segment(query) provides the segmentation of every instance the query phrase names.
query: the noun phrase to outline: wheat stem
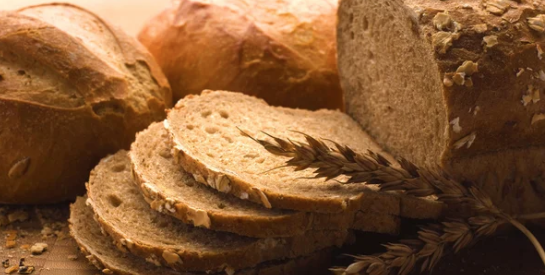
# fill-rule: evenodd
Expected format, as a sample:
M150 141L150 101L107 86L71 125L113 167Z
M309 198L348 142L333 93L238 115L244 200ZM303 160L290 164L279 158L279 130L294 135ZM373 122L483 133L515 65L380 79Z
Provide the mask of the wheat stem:
M514 226L522 232L528 238L535 248L544 264L545 264L545 252L539 241L537 239L533 234L532 232L527 229L524 225L515 219L512 218L508 216L507 217L503 217L507 220Z
M532 220L545 219L545 212L541 212L539 213L535 213L519 215L515 217L516 219L525 220Z
M540 243L526 227L516 219L531 220L545 218L545 213L535 213L513 217L503 212L495 206L491 198L476 186L466 187L439 169L423 169L404 159L399 159L399 167L392 165L385 157L370 151L363 153L356 152L350 148L332 141L333 147L328 146L324 141L312 137L303 133L306 143L276 137L266 133L274 142L255 138L240 129L242 134L257 142L272 154L290 158L285 165L294 167L298 170L315 169L315 178L333 179L341 175L348 176L347 184L361 183L378 185L381 191L404 191L405 195L421 197L436 195L438 200L448 204L462 204L469 203L478 214L465 220L456 220L439 224L419 231L419 238L405 243L385 245L388 251L383 254L375 256L356 256L356 261L346 268L334 269L339 274L360 274L385 275L396 269L400 275L408 274L417 263L422 263L421 270L432 270L442 256L445 248L450 247L456 252L468 246L473 241L481 237L492 235L500 224L508 222L525 234L532 243L545 265L545 253Z

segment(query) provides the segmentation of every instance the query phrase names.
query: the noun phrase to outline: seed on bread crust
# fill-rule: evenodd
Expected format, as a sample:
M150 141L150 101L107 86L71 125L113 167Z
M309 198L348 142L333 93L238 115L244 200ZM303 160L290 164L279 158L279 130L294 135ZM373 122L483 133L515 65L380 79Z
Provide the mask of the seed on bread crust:
M450 123L452 126L453 131L456 133L457 133L461 132L462 128L463 127L460 127L459 123L460 119L461 118L457 117L456 118L450 121Z
M188 219L192 221L195 226L202 226L206 228L210 228L211 224L211 221L206 211L200 209L196 209L190 208L187 211L187 215Z
M534 30L540 32L545 32L545 14L540 14L539 16L533 17L527 19L529 27Z
M165 250L162 254L163 259L170 265L177 264L177 263L181 264L183 263L179 255L176 253L172 251Z
M221 192L225 193L229 193L231 190L231 182L227 175L218 175L216 178L215 182L216 184L216 189Z
M434 34L433 33L432 39L432 43L434 47L439 53L444 54L445 54L452 45L454 40L455 41L460 38L460 33L456 33L441 31Z
M152 254L154 255L150 255L149 257L145 258L145 261L153 264L158 267L161 267L162 266L161 262L157 259L156 255Z
M461 25L452 19L448 12L439 12L441 13L437 13L433 19L433 23L437 30L442 31L458 32L462 27Z
M510 8L510 5L509 0L489 0L485 2L486 8L486 10L491 13L495 15L501 16L502 15Z
M128 239L121 239L120 242L123 246L127 247L129 250L133 248L134 244L134 242L132 240Z
M474 141L476 137L476 133L474 132L462 138L453 144L456 149L459 149L464 146L466 146L466 148L470 148Z
M498 43L498 37L495 35L491 35L483 37L483 42L484 42L486 47L489 48L491 48L497 45Z
M534 114L534 116L532 118L531 125L533 125L538 122L545 120L545 113L540 113L538 114Z
M24 176L28 169L30 165L30 157L26 157L19 160L13 164L8 172L8 177L12 179L16 179L21 177Z
M254 192L258 195L263 205L267 208L272 208L272 206L269 201L266 195L260 189L254 188L253 187Z
M247 200L249 198L249 194L246 192L242 192L239 197L239 198L243 200Z

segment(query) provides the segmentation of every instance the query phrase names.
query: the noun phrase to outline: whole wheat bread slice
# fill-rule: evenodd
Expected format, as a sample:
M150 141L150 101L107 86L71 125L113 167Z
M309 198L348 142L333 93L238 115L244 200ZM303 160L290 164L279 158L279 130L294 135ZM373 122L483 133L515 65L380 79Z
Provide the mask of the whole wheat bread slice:
M314 174L310 170L296 171L290 167L278 168L285 165L287 158L273 155L266 151L263 147L242 134L240 130L260 138L266 138L262 131L284 138L295 140L302 140L303 136L293 131L300 131L315 137L331 139L361 152L369 150L383 155L393 161L392 157L382 150L361 128L357 123L344 113L328 110L311 111L269 106L263 100L238 93L219 91L205 91L199 96L190 95L179 101L169 113L165 126L170 132L173 140L175 160L187 171L197 176L200 181L220 191L261 204L269 208L291 209L312 212L339 212L353 209L368 210L372 209L380 213L396 215L402 214L422 218L434 218L441 212L442 205L432 200L408 198L411 203L404 205L405 196L400 196L396 193L378 193L378 187L364 184L341 184L342 178L325 182L321 179L313 179ZM416 207L425 211L413 211L407 207Z
M112 243L112 239L101 233L101 229L93 219L93 213L91 209L85 205L85 198L79 197L74 204L71 205L70 226L70 232L80 248L90 262L106 274L139 275L203 275L206 273L180 273L165 267L157 266L131 254L124 253L117 249ZM235 273L226 273L228 274L243 275L262 275L285 274L293 275L308 274L327 274L327 269L330 265L331 259L331 250L326 249L311 254L307 256L281 262L275 262L260 264L256 268L243 270Z
M91 206L100 225L114 240L120 249L126 249L138 256L181 271L221 271L227 268L236 270L252 267L265 261L278 260L306 255L324 248L343 244L347 236L347 230L311 231L304 235L291 238L272 238L258 239L240 236L230 233L214 231L187 225L180 221L151 209L140 193L133 181L126 151L121 151L113 155L104 158L91 173L90 179L87 185L88 195L87 203Z
M221 193L207 186L197 183L191 175L183 170L175 163L171 153L171 148L167 131L161 123L154 123L147 129L139 133L131 147L130 156L133 174L135 182L152 208L177 218L186 223L215 230L231 232L241 235L260 238L273 237L286 237L300 235L309 230L316 229L325 229L336 230L357 224L355 229L392 234L398 232L399 228L398 217L380 213L366 213L362 215L358 213L358 222L354 221L356 211L346 211L341 214L316 213L300 212L289 210L269 209L251 202L242 200L230 195Z

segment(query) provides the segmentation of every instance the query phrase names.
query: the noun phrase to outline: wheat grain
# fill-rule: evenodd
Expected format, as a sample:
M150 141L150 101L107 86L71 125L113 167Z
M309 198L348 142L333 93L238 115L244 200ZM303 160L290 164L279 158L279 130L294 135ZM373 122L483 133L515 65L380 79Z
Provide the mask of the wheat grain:
M279 138L264 132L272 141L256 139L240 129L241 133L259 143L272 154L291 158L285 164L296 168L294 170L315 169L315 178L333 179L341 175L349 176L346 184L362 183L378 185L381 191L404 191L405 195L420 197L436 196L438 200L450 205L469 204L474 211L473 216L464 219L458 218L421 228L418 232L418 239L402 241L402 243L385 245L387 252L373 256L354 256L355 262L347 267L330 269L337 274L389 275L394 271L399 275L409 274L419 263L420 271L433 270L447 249L451 249L456 253L483 237L493 235L501 224L510 223L527 235L545 264L545 252L530 231L519 222L495 206L490 197L475 186L465 186L437 167L430 169L422 169L402 157L398 159L399 166L392 165L385 157L369 150L364 154L355 151L348 147L329 140L333 147L329 146L323 141L302 133L307 143ZM543 213L537 213L535 217L543 217Z
M404 191L406 195L421 197L435 195L439 201L449 204L471 203L476 210L483 211L498 212L497 208L493 205L488 197L473 187L467 188L457 181L453 180L451 176L437 168L431 169L421 169L406 159L398 158L399 166L394 166L384 156L368 150L365 154L357 152L346 146L330 141L334 146L330 147L323 141L301 133L305 137L306 143L282 139L267 133L264 133L274 141L254 138L240 129L241 133L259 143L268 151L273 154L290 158L285 165L295 167L295 170L315 169L315 178L333 179L341 175L349 176L345 184L365 183L379 186L381 191Z

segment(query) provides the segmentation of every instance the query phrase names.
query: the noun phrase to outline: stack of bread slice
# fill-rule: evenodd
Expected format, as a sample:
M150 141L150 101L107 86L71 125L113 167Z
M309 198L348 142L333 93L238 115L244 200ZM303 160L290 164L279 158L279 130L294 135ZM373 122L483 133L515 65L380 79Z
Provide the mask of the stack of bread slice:
M219 91L205 91L199 96L190 95L179 101L163 123L155 123L138 135L129 152L121 151L102 160L92 172L87 187L87 197L78 199L73 205L70 221L72 234L90 260L106 273L131 274L320 274L327 271L332 247L341 246L348 240L351 230L358 230L394 234L398 232L400 217L419 218L435 218L441 214L442 205L431 198L427 199L412 198L393 192L379 192L377 187L364 184L342 184L343 177L327 181L314 178L311 170L296 171L285 165L286 157L272 155L241 131L260 138L265 137L265 132L293 140L303 140L300 131L316 137L330 139L359 151L371 150L393 160L364 133L356 122L344 113L327 110L311 111L270 106L260 99L238 93Z

